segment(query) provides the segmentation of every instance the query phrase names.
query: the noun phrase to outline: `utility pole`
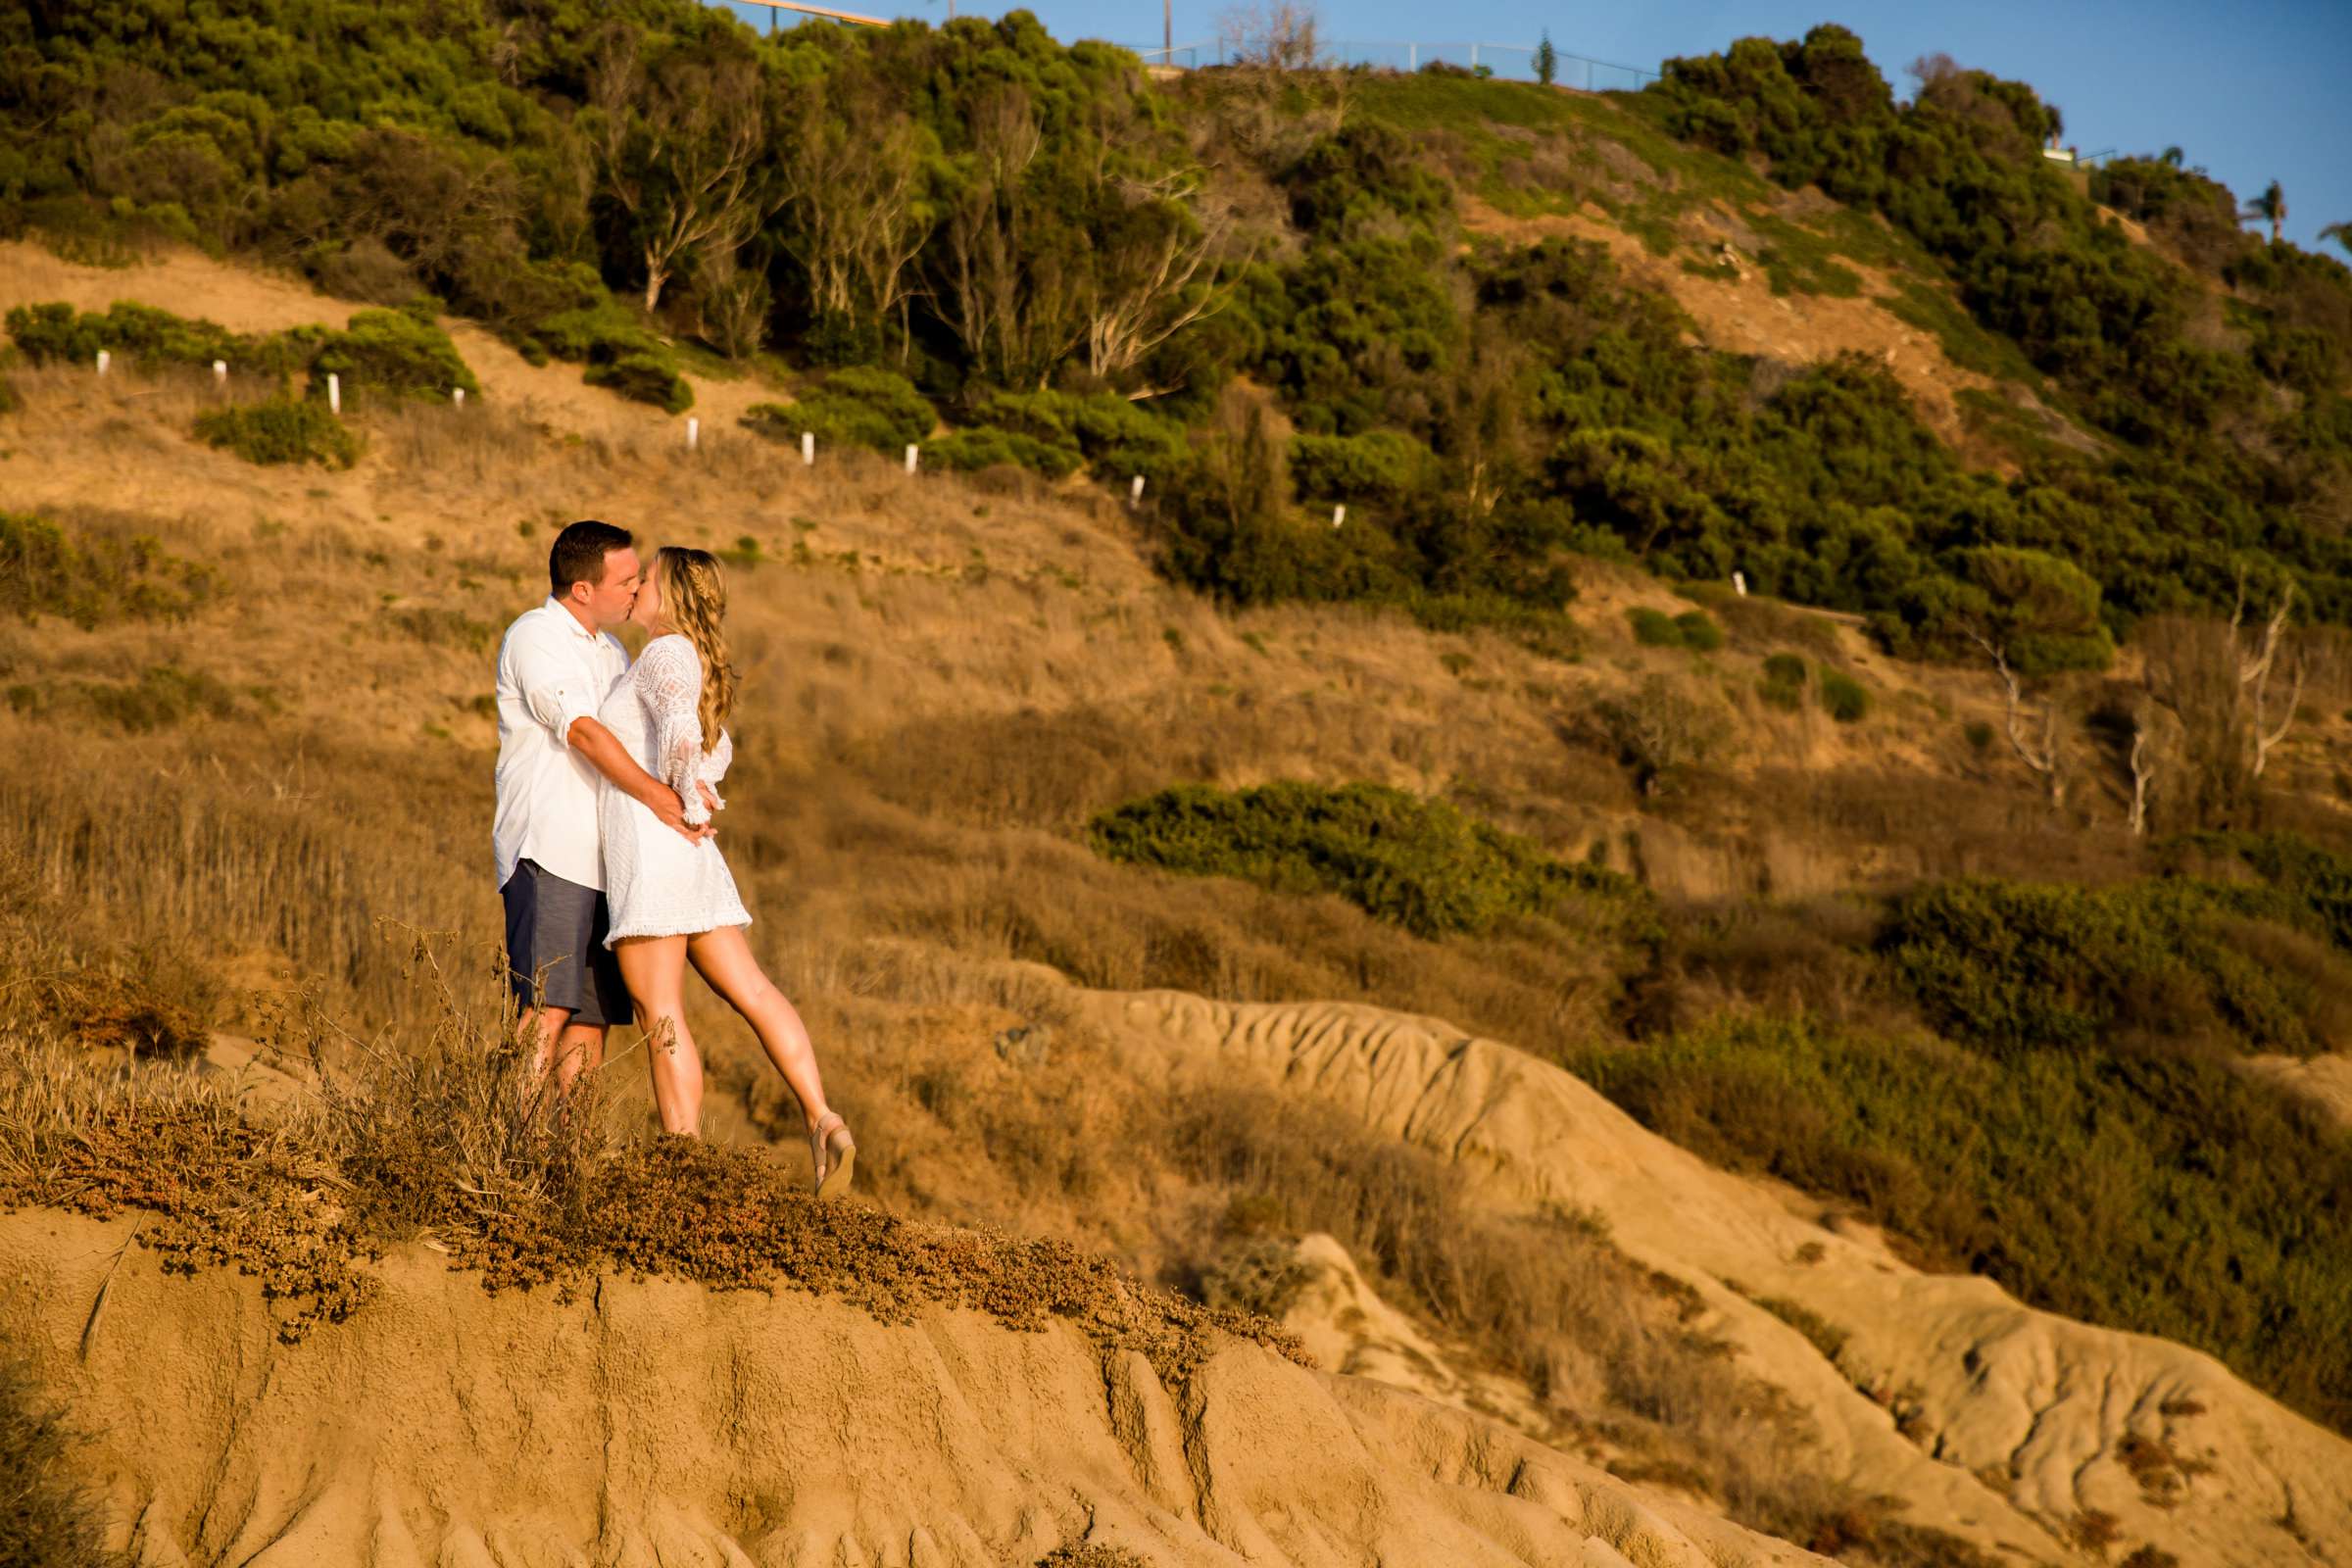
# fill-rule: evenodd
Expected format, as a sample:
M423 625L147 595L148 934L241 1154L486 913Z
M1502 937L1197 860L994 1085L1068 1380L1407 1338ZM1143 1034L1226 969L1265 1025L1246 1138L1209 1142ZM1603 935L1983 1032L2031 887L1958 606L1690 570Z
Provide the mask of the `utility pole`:
M1163 0L1163 66L1172 67L1172 0Z

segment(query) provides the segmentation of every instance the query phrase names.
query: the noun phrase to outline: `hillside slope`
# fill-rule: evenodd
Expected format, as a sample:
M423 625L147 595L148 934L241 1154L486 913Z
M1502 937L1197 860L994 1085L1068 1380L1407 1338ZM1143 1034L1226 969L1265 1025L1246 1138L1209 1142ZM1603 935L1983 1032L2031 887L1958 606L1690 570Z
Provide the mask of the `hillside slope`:
M1087 998L1087 1009L1142 1055L1197 1054L1345 1107L1379 1133L1444 1152L1501 1204L1576 1203L1597 1214L1619 1246L1696 1290L1752 1366L1823 1426L1823 1459L1861 1491L1904 1497L1912 1517L1999 1552L2061 1562L2090 1514L2120 1527L2120 1539L2199 1563L2244 1565L2329 1561L2352 1545L2352 1442L2279 1408L2209 1358L2148 1337L2114 1334L2024 1308L1987 1280L1924 1273L1890 1255L1883 1244L1755 1184L1713 1169L1642 1128L1572 1076L1494 1042L1467 1038L1442 1021L1330 1004L1229 1005L1167 993ZM1756 1303L1794 1301L1841 1341L1831 1357L1781 1314Z
M385 1258L383 1295L361 1315L291 1348L276 1342L276 1317L255 1283L220 1273L179 1281L132 1248L129 1227L31 1211L0 1217L0 1268L11 1282L0 1332L29 1347L99 1440L85 1458L141 1568L216 1563L494 1568L536 1563L757 1563L774 1568L1001 1568L1079 1546L1165 1568L1278 1561L1312 1568L1383 1560L1690 1568L1820 1560L1623 1484L1501 1428L1376 1386L1311 1372L1249 1347L1229 1345L1172 1390L1140 1354L1106 1355L1064 1325L1021 1335L970 1313L937 1313L890 1327L840 1301L608 1277L568 1305L536 1294L488 1295L422 1248Z
M1396 1357L1316 1375L1243 1345L1223 1348L1188 1392L1055 1327L1035 1337L943 1310L884 1327L838 1303L605 1275L584 1302L485 1296L394 1237L384 1296L299 1348L271 1340L276 1311L253 1281L165 1278L129 1227L30 1211L0 1221L1 1328L101 1432L97 1467L150 1561L527 1559L539 1531L591 1551L693 1560L1029 1561L1080 1540L1146 1558L1654 1563L1806 1561L1799 1545L1888 1568L2067 1561L2109 1547L2185 1566L2337 1560L2352 1551L2352 1448L2251 1385L2325 1415L2350 1389L2331 1295L2348 1151L2256 1074L2326 1095L2348 1047L2343 757L2352 703L2317 651L2287 736L2231 825L2301 831L2137 833L2115 723L2161 642L2030 694L2065 735L2062 800L2009 745L1997 680L1872 636L1818 566L1892 527L1789 534L1781 586L1850 610L1832 613L1678 575L1722 576L1704 508L1650 558L1592 532L1512 535L1494 558L1542 564L1506 614L1487 598L1206 593L1180 572L1176 470L1152 470L1153 500L995 462L968 475L826 437L816 467L742 424L753 406L821 384L809 367L699 352L678 370L701 426L439 315L481 392L355 408L350 466L255 466L191 434L267 384L164 362L6 368L0 516L26 569L0 600L0 741L36 761L0 782L22 991L131 1094L154 1082L144 1031L288 1042L306 999L397 1056L433 1026L417 931L497 939L484 851L493 729L483 701L490 651L541 589L551 528L595 514L724 553L746 685L725 838L760 957L801 1005L860 1136L865 1195L893 1214L1011 1227L1115 1258L1201 1299L1300 1233L1330 1294L1306 1310L1369 1318ZM1802 509L1891 463L2062 535L2080 517L2000 486L2093 437L2081 392L2008 361L1907 239L1664 142L1626 106L1440 79L1366 87L1385 123L1444 110L1426 149L1474 192L1456 215L1574 324L1640 330L1556 356L1583 416L1757 419ZM1738 1136L1803 1135L1788 1179L1735 1175L1644 1130L1555 1062L1689 1065L1714 1024L1817 1030L1893 1083L1965 1116L2030 1174L2003 1200L2042 1250L2076 1244L2081 1276L2034 1281L2098 1324L2021 1304L1954 1218L1985 1200L1937 1142L1944 1124L1814 1074L1649 1095L1726 1164L1779 1170ZM1111 855L1097 827L1174 787L1300 786L1311 811L1366 781L1402 793L1380 825L1405 844L1357 880ZM343 324L365 306L301 279L169 248L134 267L0 241L0 306L122 300L259 331ZM1367 389L1408 414L1482 352L1306 388L1255 362L1188 450L1210 469L1246 433L1214 424L1297 416L1306 466L1398 451L1311 426ZM1478 926L1408 925L1378 880L1411 894L1494 892L1411 834L1431 802L1585 892ZM1493 1219L1493 1249L1554 1248L1609 1299L1656 1375L1605 1376L1624 1346L1601 1334L1555 1356L1558 1321L1507 1299L1507 1267L1465 1282L1448 1240ZM778 1168L798 1159L791 1105L732 1018L700 1002L710 1129ZM1426 187L1380 167L1390 149L1274 118L1376 206L1311 242L1385 257L1336 299L1412 271L1382 247ZM1649 492L1643 466L1683 437L1631 441L1588 474L1579 515L1636 498L1754 502L1752 458L1684 473L1689 491ZM2153 1125L2174 1142L2137 1146L2088 1194L2029 1156ZM1283 547L1314 562L1335 532L1304 486L1276 506ZM1219 165L1226 196L1313 204L1272 162ZM1892 344L1931 430L1838 352ZM1282 1142L1342 1173L1319 1199L1265 1188ZM1354 506L1378 556L1422 515L1420 491ZM1872 1184L1947 1186L1935 1213L1871 1207ZM2123 624L2094 594L2068 635L2094 646ZM1813 240L1876 258L1855 295ZM157 1437L144 1375L184 1391ZM2145 1334L2147 1322L2217 1347L2237 1369Z

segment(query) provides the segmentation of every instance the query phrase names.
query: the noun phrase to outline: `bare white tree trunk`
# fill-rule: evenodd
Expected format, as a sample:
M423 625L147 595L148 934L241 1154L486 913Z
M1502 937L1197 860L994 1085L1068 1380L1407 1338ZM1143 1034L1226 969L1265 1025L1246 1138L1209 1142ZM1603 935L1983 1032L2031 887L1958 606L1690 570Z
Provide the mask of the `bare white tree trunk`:
M2053 808L2063 805L2065 789L2057 731L2058 711L2055 704L2044 704L2038 749L2026 740L2022 685L2007 663L2004 650L1981 634L1969 634L1989 657L2006 689L2006 731L2014 752L2029 768L2043 779Z
M2284 739L2292 724L2308 673L2305 661L2297 656L2290 661L2291 685L2274 722L2271 711L2271 680L2276 669L2295 592L2291 584L2284 587L2252 651L2245 652L2239 636L2244 612L2244 583L2241 575L2230 622L2233 642L2241 648L2238 681L2244 704L2244 722L2251 753L2249 776L2258 780L2265 770L2271 752Z
M2144 836L2148 798L2159 767L2146 724L2135 723L2129 760L2132 775L2132 793L2129 820L2130 831L2135 836Z

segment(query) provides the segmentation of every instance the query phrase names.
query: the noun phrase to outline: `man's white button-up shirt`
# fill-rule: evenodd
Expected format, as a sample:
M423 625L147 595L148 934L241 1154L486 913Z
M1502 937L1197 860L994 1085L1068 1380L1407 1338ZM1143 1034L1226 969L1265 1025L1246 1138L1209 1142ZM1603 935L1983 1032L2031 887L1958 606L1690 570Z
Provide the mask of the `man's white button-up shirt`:
M606 696L629 667L628 654L612 635L589 631L552 596L543 605L520 615L506 632L497 662L496 697L500 742L493 835L498 885L503 887L523 858L571 883L600 891L605 887L598 825L599 773L568 747L567 734L576 718L596 715Z

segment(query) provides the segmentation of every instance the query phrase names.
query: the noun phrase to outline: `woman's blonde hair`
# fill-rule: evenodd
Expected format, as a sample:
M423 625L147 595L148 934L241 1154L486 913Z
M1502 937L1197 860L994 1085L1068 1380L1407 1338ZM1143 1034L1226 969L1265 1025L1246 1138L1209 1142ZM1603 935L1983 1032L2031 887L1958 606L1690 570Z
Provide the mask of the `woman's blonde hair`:
M736 697L737 676L729 661L723 626L726 604L725 588L717 561L708 551L667 545L657 552L655 562L662 617L677 631L687 636L699 655L703 668L698 714L706 753L715 748Z

